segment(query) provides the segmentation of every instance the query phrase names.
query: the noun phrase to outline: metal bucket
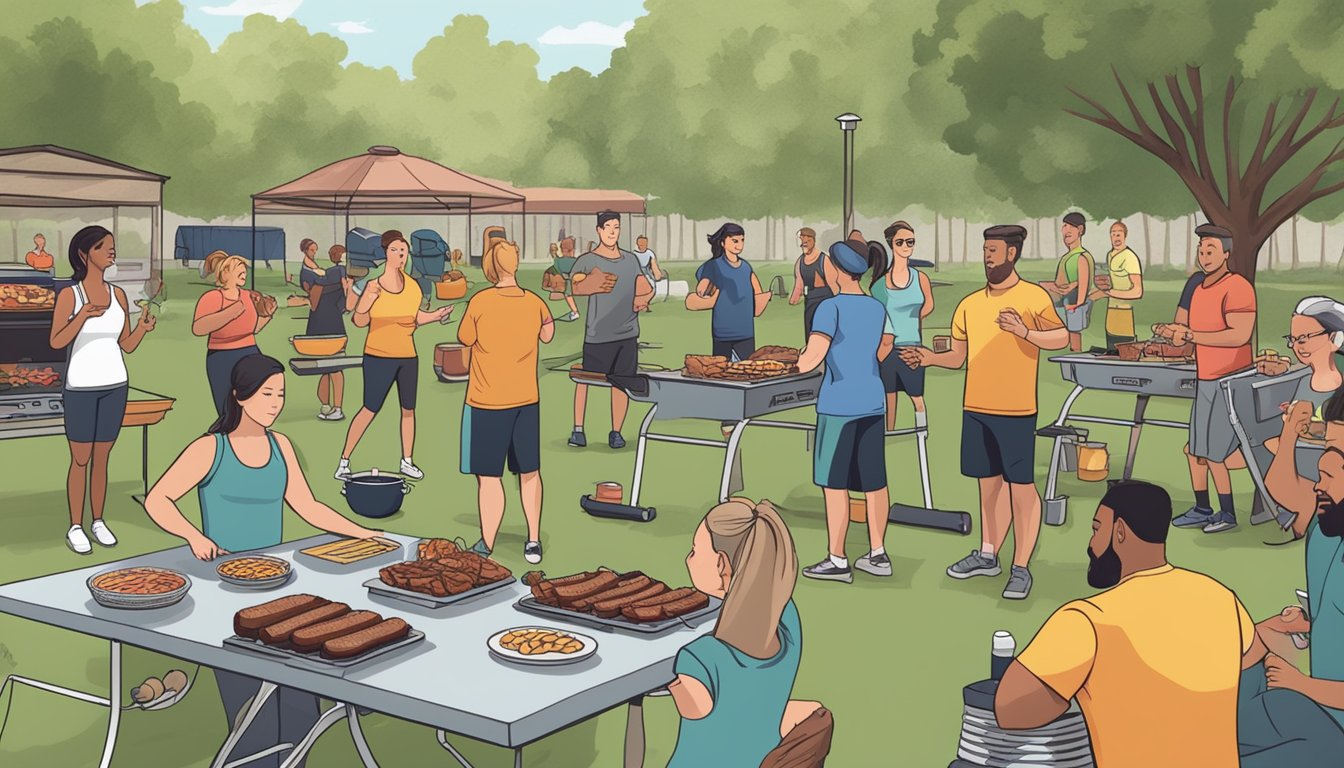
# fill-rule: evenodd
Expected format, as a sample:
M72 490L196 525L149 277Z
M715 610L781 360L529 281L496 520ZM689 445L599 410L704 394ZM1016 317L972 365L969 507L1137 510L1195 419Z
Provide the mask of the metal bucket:
M1080 480L1092 482L1104 481L1109 476L1109 457L1106 444L1098 442L1085 442L1078 445L1078 462L1077 475Z
M1079 444L1087 441L1089 432L1085 429L1077 428L1078 437L1066 436L1061 437L1061 447L1059 472L1073 473L1078 471L1078 448Z
M1044 500L1044 512L1043 517L1045 524L1053 526L1061 526L1065 523L1066 517L1068 496L1061 496Z

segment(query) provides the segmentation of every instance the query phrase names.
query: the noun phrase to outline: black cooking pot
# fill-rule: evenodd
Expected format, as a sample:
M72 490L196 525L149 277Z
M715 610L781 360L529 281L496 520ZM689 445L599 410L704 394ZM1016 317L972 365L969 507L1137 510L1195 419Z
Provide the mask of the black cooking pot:
M363 472L352 475L346 480L341 491L352 511L359 515L370 518L385 518L397 513L401 508L403 496L412 489L401 476Z

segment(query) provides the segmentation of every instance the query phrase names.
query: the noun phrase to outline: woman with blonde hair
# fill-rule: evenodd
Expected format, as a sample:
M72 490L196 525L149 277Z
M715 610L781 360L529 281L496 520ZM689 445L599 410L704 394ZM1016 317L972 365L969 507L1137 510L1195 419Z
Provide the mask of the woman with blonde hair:
M274 298L243 288L247 281L247 261L240 256L216 250L205 259L205 271L213 276L216 288L203 294L197 302L193 317L192 334L207 337L206 373L217 415L223 415L230 390L230 379L234 365L247 356L260 353L255 336L269 323L278 305Z
M681 718L678 740L668 768L702 768L706 766L758 766L792 728L820 708L817 703L789 701L801 656L801 622L792 598L797 579L798 563L792 538L782 518L768 501L758 503L736 498L710 509L696 530L687 566L694 588L723 601L714 631L684 646L675 659L676 678L668 687Z

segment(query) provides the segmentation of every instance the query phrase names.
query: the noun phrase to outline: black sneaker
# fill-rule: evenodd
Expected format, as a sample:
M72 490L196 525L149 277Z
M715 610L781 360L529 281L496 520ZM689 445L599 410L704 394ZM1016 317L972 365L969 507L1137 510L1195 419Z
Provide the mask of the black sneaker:
M609 447L614 450L625 448L626 443L621 433L617 431L613 431L609 433Z
M528 541L525 545L523 551L526 561L531 564L539 564L542 560L542 547L539 541Z
M803 569L803 575L808 578L823 580L840 581L846 583L852 583L853 579L852 570L848 567L841 568L835 565L831 559L827 558L813 566Z
M580 430L574 430L571 435L568 441L568 446L579 448L584 448L587 446L585 433Z

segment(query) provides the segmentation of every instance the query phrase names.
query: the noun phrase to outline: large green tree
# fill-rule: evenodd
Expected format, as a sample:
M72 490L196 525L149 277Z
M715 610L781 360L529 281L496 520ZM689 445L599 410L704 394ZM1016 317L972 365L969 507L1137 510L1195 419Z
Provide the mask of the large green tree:
M1338 33L1322 3L1305 13L1268 0L1172 3L1144 0L1100 4L1075 0L1030 0L1008 6L987 0L943 0L936 24L920 37L920 70L912 79L912 98L926 96L934 107L925 113L954 149L977 157L987 190L1009 196L1030 213L1046 213L1076 203L1099 215L1124 215L1137 210L1170 216L1197 206L1206 218L1229 228L1234 234L1233 268L1253 280L1259 249L1272 232L1302 209L1344 188L1339 140L1344 116L1335 97L1321 40ZM1294 48L1293 41L1304 35L1318 42Z

